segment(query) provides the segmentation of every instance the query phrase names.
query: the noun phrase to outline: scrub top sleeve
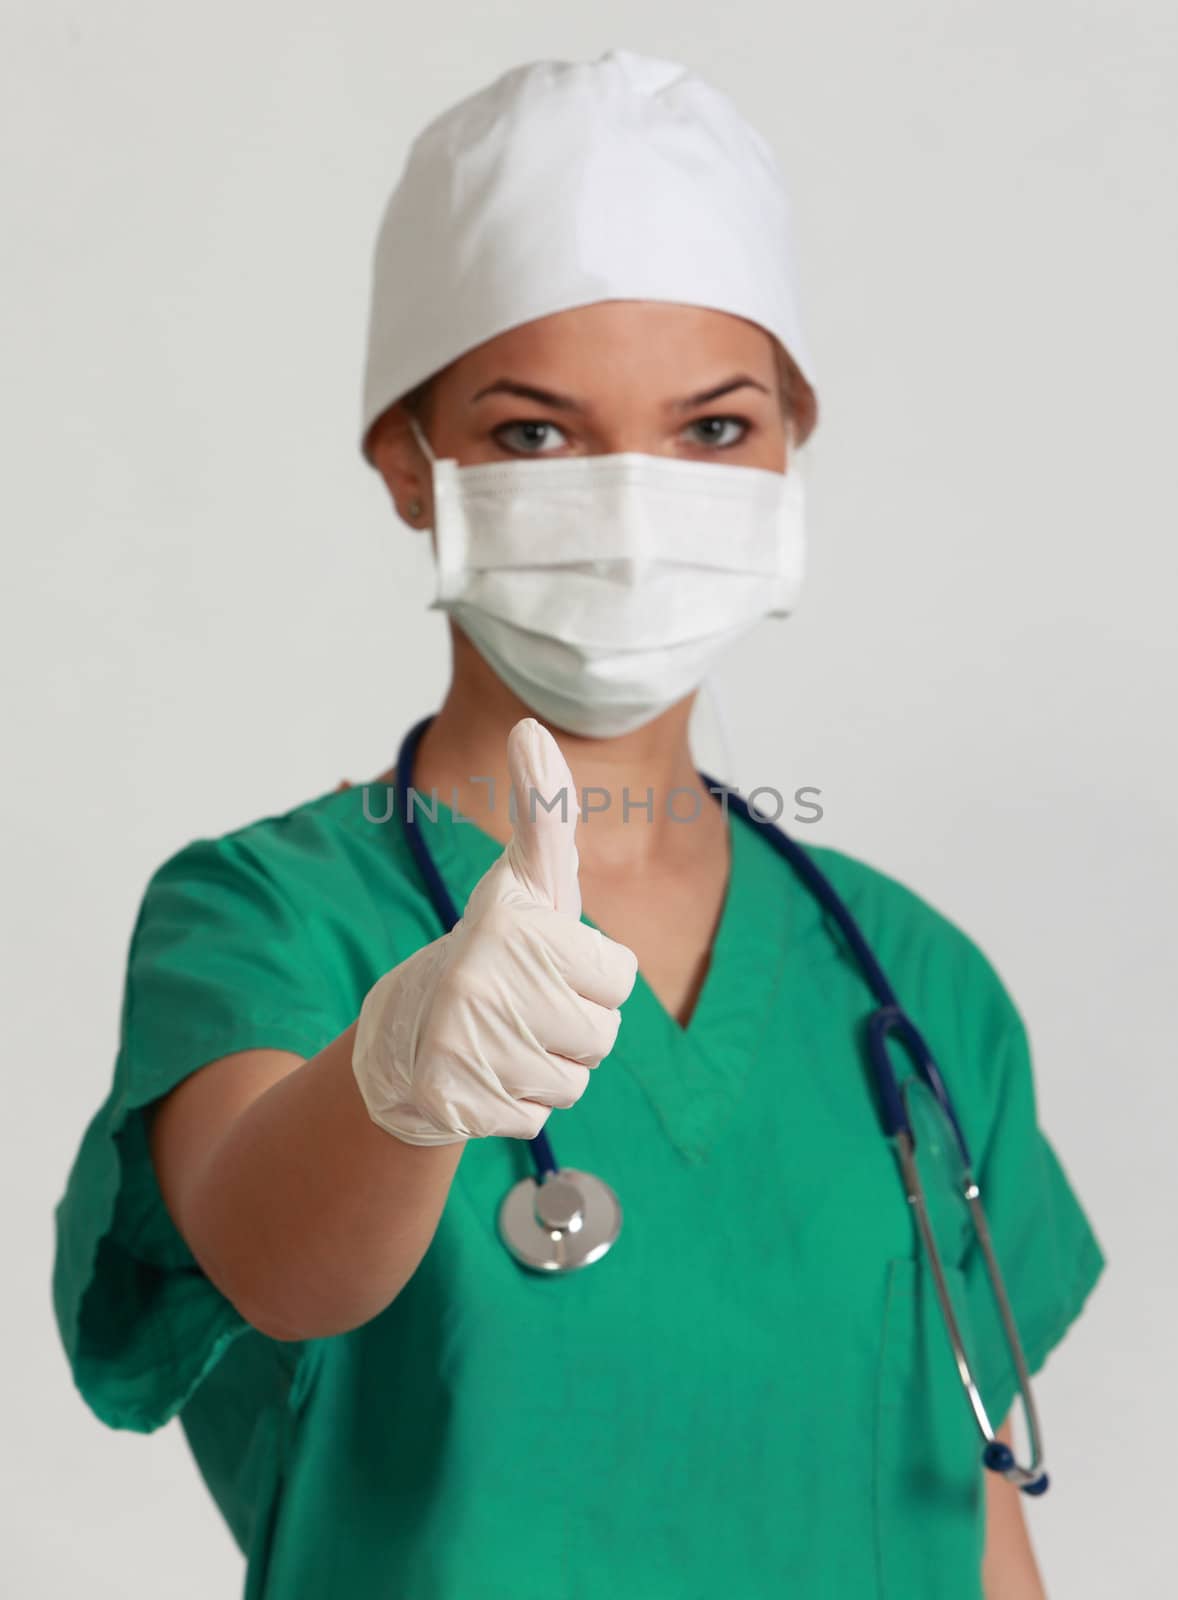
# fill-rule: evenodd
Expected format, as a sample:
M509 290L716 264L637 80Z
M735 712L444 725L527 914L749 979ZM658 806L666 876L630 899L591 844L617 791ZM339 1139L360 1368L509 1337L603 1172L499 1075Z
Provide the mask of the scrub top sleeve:
M1055 1149L1040 1126L1029 1042L1024 1023L1008 994L998 982L997 1033L985 1031L995 1046L995 1112L982 1150L971 1151L994 1248L1030 1373L1036 1373L1079 1315L1105 1265L1104 1253ZM972 1244L964 1264L974 1356L979 1367L981 1394L995 1431L1000 1427L1018 1393L1016 1374L979 1246Z
M236 1051L270 1047L312 1057L353 1021L317 977L323 966L313 946L315 918L284 893L278 876L235 836L194 842L169 859L153 876L144 895L129 947L117 1059L110 1093L87 1127L55 1214L54 1311L75 1384L94 1414L111 1426L148 1433L175 1416L228 1346L250 1326L202 1271L173 1222L160 1193L147 1141L145 1107L203 1065Z

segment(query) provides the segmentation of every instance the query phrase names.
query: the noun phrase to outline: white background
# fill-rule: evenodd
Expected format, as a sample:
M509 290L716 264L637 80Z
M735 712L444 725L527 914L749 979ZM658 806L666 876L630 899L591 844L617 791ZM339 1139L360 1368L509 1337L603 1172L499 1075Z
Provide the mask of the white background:
M1029 1022L1042 1118L1111 1258L1106 1278L1039 1381L1055 1487L1027 1510L1053 1597L1159 1596L1172 1591L1174 1218L1175 566L1175 38L1170 5L1057 0L783 6L601 2L585 7L240 0L193 6L5 0L2 13L3 622L4 1186L4 1555L12 1595L203 1600L240 1593L241 1565L174 1424L150 1437L106 1431L73 1393L50 1313L51 1215L85 1124L109 1087L126 942L147 876L173 849L383 769L405 724L437 703L447 659L421 552L355 450L370 246L408 141L427 118L509 66L541 56L592 57L615 44L676 57L712 77L774 141L794 194L807 322L824 413L810 456L812 576L798 616L762 630L725 664L720 683L737 783L821 787L827 813L804 837L850 850L903 879L964 925L996 962Z

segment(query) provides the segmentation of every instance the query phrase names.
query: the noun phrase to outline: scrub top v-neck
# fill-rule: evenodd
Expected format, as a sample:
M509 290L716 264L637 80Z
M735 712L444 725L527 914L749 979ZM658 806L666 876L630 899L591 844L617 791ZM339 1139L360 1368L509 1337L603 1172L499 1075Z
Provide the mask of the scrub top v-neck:
M131 941L115 1082L87 1131L57 1213L56 1310L75 1380L88 1405L109 1425L150 1431L178 1414L206 1482L247 1559L247 1600L714 1600L717 1594L979 1599L984 1505L980 1451L864 1064L858 1031L872 999L822 912L758 828L730 817L731 874L707 972L687 1026L668 1015L640 973L615 1047L574 1108L552 1112L547 1125L558 1162L600 1174L622 1200L623 1232L602 1261L567 1276L529 1273L502 1248L495 1223L501 1196L533 1167L524 1141L470 1141L432 1243L410 1283L384 1312L348 1334L290 1345L254 1331L199 1269L163 1207L148 1154L142 1108L210 1059L259 1046L313 1055L352 1023L370 985L442 930L379 786L339 791L177 852L150 879ZM1026 1029L994 967L961 929L897 881L840 851L808 846L847 902L941 1063L973 1149L1030 1369L1036 1372L1078 1314L1104 1263L1100 1245L1038 1120ZM969 1312L987 1406L1002 1419L1017 1388L980 1266L966 1244L947 1268ZM502 846L442 806L417 818L446 885L459 907Z

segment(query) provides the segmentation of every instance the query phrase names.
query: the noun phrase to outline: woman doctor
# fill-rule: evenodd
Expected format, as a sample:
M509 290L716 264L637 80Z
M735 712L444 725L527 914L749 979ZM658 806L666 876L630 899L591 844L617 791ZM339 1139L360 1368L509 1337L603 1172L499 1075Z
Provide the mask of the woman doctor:
M412 755L413 817L407 827L387 773L181 848L152 875L131 939L118 1059L110 1095L88 1128L57 1213L56 1310L76 1384L107 1424L149 1432L178 1414L205 1481L247 1558L246 1595L274 1600L711 1600L714 1595L1020 1599L1043 1595L1016 1486L982 1467L979 1439L861 1051L870 994L820 907L758 826L735 816L695 770L687 730L695 693L717 652L764 616L791 610L802 571L803 507L797 455L817 423L812 371L798 324L787 204L771 151L719 93L677 64L618 50L589 63L537 62L508 72L431 123L413 144L376 246L362 444L404 522L432 538L453 645L453 681ZM1037 1371L1078 1313L1102 1268L1101 1249L1037 1120L1026 1031L994 967L961 929L902 884L841 851L807 846L853 913L943 1069L969 1141L1028 1366ZM496 1217L543 1129L568 1167L600 1175L622 1201L625 1225L600 1260L563 1274L530 1270L504 1248ZM947 1208L938 1240L990 1416L1006 1419L1019 1386L971 1231ZM423 873L419 846L463 918L451 932Z

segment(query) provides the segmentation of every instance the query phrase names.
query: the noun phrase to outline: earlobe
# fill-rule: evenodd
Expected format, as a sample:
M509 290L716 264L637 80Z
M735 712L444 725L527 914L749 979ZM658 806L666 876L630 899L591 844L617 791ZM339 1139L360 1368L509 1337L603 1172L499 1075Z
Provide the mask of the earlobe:
M396 515L403 521L417 528L421 528L425 507L425 501L416 474L408 470L392 456L376 450L374 454L374 465L385 487Z
M421 531L430 531L429 524L423 521L425 513L425 504L421 498L414 496L409 500L406 510L406 518L413 526Z
M426 508L424 500L416 495L411 497L402 513L400 506L396 507L399 516L410 524L416 531L430 534L432 543L433 530L429 522L425 520Z

